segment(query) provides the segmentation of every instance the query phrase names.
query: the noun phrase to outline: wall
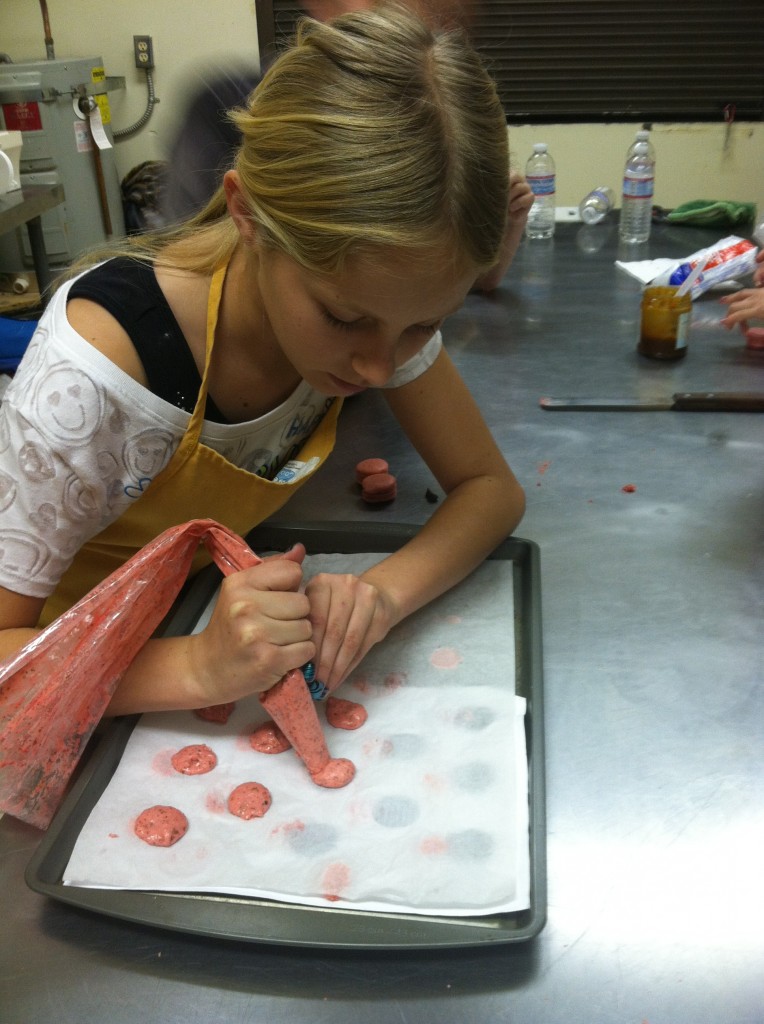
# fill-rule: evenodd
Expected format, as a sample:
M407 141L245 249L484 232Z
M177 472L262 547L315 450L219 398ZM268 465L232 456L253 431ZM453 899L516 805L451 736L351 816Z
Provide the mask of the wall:
M155 59L154 86L159 101L149 122L139 133L116 143L116 161L120 177L143 160L163 158L189 90L202 80L211 67L258 62L256 20L253 0L223 0L219 3L197 0L131 0L127 3L117 3L112 0L48 0L48 11L56 58L102 56L107 75L126 77L126 89L109 94L113 126L121 129L134 123L143 113L147 101L146 74L135 67L133 56L133 34L152 35ZM0 48L16 61L45 59L43 20L37 0L0 0Z
M218 4L197 0L131 0L126 5L92 0L47 0L56 58L101 55L108 75L126 76L126 89L111 96L113 122L118 129L134 123L143 112L146 101L145 75L133 66L132 34L150 34L153 38L156 66L154 81L159 102L150 121L137 135L117 143L116 158L120 177L142 160L164 158L189 88L202 79L211 66L257 61L257 38L254 0L227 0ZM726 127L722 124L656 124L653 137L657 153L656 202L667 207L698 198L755 201L764 219L764 123L734 124L725 145ZM519 126L509 129L514 164L522 169L535 141L546 141L557 163L559 206L574 206L594 185L607 184L619 191L624 155L638 125L583 125ZM16 61L45 58L43 22L36 0L1 0L2 48Z
M755 202L764 220L764 123L741 122L732 126L725 149L726 126L722 124L654 124L652 139L656 152L655 203L668 208L693 199L719 199ZM576 206L581 197L597 185L610 185L618 196L626 151L640 125L612 124L578 124L542 126L510 126L510 146L513 164L522 170L535 141L546 142L556 163L558 206Z

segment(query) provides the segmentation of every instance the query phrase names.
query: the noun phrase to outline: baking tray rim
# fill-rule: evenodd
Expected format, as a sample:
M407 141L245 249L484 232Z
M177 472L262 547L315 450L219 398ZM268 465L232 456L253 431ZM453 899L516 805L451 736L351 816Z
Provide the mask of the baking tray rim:
M135 923L215 938L305 948L372 950L472 948L527 941L536 937L545 926L547 910L545 788L540 573L540 550L535 542L512 536L503 541L490 556L514 562L516 656L516 683L527 700L526 729L529 776L530 909L502 914L453 918L330 907L312 907L255 897L205 893L87 888L62 884L63 873L81 828L114 772L140 714L112 722L92 752L26 868L24 881L34 891L69 905ZM299 539L311 553L395 550L418 532L419 526L399 523L370 524L337 521L330 524L300 523L262 524L246 537L255 551L283 550ZM218 569L211 564L183 589L175 607L160 628L163 635L180 635L192 629L222 577ZM252 930L252 907L259 909L257 929Z

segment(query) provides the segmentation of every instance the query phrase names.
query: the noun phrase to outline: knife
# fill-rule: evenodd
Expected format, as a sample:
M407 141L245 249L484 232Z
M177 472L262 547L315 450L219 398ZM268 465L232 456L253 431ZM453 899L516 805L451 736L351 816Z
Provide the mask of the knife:
M607 398L546 397L539 399L541 408L547 410L611 411L703 411L754 412L764 412L764 392L678 392L665 399Z

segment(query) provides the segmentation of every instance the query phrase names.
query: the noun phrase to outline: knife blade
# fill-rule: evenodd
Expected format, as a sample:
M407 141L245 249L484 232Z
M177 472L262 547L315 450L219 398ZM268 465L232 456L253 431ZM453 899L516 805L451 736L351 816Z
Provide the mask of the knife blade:
M712 411L745 412L764 412L764 392L678 392L666 398L645 399L631 398L547 397L539 399L541 408L547 410L594 411Z

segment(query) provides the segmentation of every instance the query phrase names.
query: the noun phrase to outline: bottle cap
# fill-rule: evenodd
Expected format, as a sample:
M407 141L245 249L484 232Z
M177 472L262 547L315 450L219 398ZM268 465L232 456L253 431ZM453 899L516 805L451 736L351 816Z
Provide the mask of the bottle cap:
M535 143L533 146L533 151L536 153L542 153L547 151L547 143Z

